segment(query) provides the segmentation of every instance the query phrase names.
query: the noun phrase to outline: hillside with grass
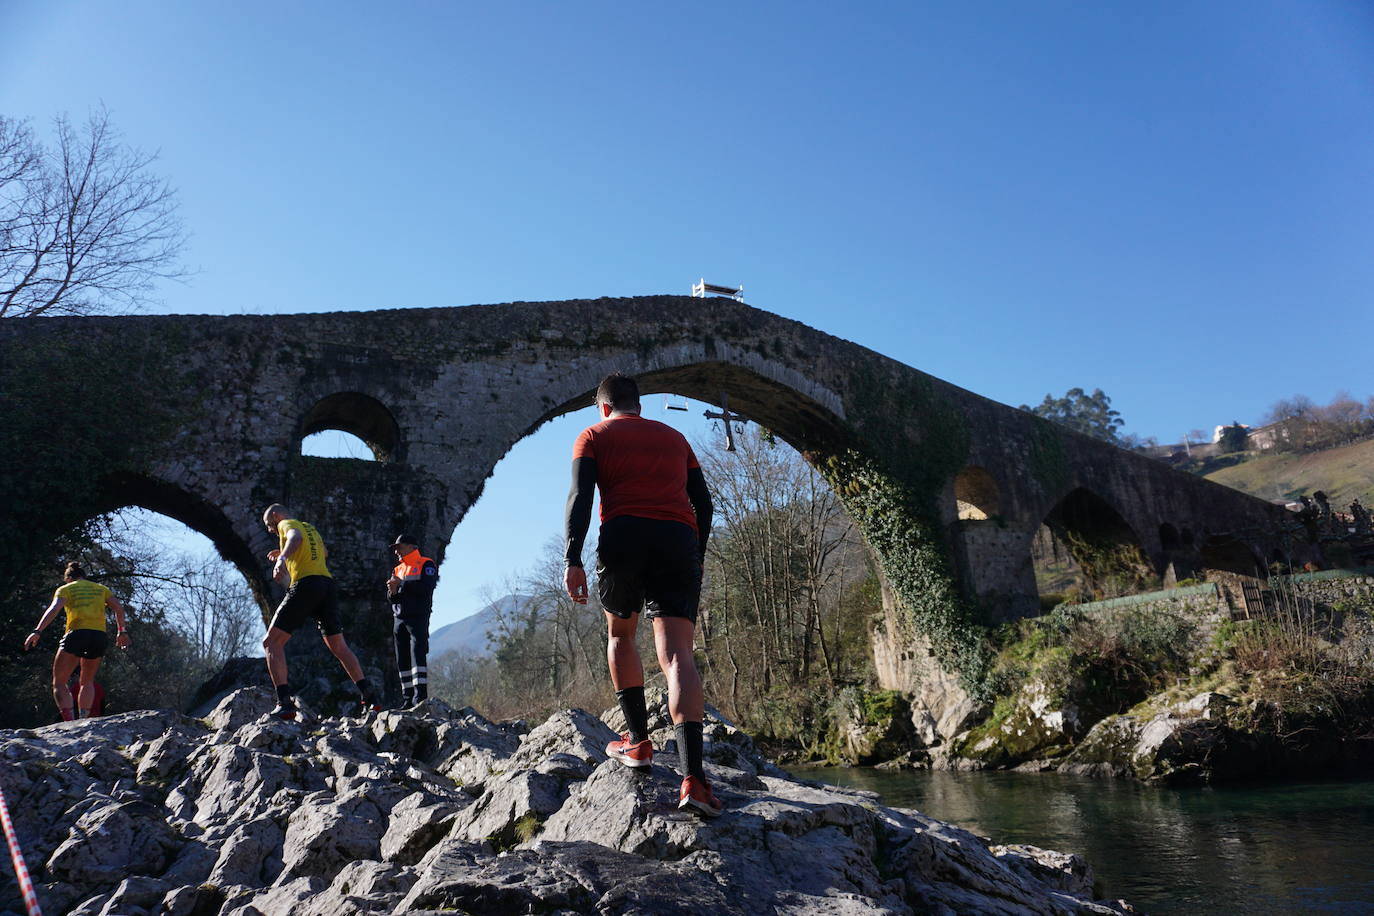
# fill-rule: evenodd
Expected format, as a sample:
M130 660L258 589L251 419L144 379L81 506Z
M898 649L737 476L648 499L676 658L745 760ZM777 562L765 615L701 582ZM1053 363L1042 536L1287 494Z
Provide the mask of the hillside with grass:
M1305 454L1293 453L1277 454L1245 453L1256 456L1205 474L1207 478L1258 497L1273 501L1296 500L1299 495L1325 491L1333 506L1343 511L1356 497L1366 506L1374 505L1374 438L1350 444Z

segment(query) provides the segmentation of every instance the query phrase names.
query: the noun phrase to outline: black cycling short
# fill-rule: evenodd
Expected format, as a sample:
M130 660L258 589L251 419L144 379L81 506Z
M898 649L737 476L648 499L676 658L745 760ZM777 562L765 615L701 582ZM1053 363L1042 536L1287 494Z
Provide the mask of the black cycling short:
M107 632L103 630L85 629L77 629L66 632L59 643L59 651L64 651L84 659L99 659L105 655L109 644L109 637Z
M292 584L277 609L269 626L293 634L309 617L316 620L323 635L328 637L342 633L338 608L337 587L334 578L327 576L314 575L305 577Z
M603 609L623 619L644 610L646 617L681 617L695 622L700 598L702 571L697 535L691 527L679 522L618 515L601 525L597 551L597 589Z

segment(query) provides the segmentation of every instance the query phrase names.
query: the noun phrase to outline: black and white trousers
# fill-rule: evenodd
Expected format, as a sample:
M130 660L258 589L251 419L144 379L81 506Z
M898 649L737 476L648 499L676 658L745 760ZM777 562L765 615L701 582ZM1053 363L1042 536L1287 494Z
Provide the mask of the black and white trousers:
M429 615L418 617L395 617L393 630L396 657L400 678L403 701L407 706L428 698L427 679L427 656L429 644Z

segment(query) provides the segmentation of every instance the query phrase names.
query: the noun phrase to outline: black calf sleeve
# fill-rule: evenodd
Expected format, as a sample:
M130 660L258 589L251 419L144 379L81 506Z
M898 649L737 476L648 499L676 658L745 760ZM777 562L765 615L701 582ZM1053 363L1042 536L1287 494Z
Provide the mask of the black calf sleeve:
M703 722L681 722L674 726L681 768L683 777L692 776L705 780L703 756Z
M637 743L648 739L648 717L644 690L642 686L625 688L615 692L621 710L625 717L631 741Z
M354 682L361 698L364 702L371 703L374 701L374 692L366 677Z

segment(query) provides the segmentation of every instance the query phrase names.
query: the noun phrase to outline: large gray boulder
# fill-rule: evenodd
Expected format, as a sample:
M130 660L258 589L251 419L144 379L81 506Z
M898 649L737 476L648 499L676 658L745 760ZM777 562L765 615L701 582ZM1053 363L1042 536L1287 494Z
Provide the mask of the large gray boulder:
M362 790L339 796L326 792L312 793L289 816L283 847L283 877L289 880L299 876L332 878L346 865L359 860L374 860L380 858L380 840L386 829L386 817Z
M1298 758L1319 766L1324 760L1311 746L1297 752L1274 734L1253 732L1233 722L1236 703L1221 693L1207 691L1181 702L1159 708L1145 704L1130 713L1108 717L1098 722L1058 769L1077 775L1133 777L1149 783L1209 782L1222 778L1241 778L1269 771L1280 772Z
M731 893L706 871L687 863L653 861L590 842L541 843L498 857L485 855L459 843L445 848L416 883L394 912L411 913L420 910L441 910L476 913L642 914L646 916L716 916L723 913L767 911L742 909L748 894L740 888Z
M441 911L635 914L1106 913L1122 908L1092 902L1092 871L1079 858L1026 847L992 847L976 836L913 812L883 807L872 794L797 783L759 754L746 734L714 713L707 719L709 778L727 808L722 818L707 821L677 809L678 759L662 701L655 704L655 765L637 772L605 758L614 728L582 710L563 710L532 729L492 723L473 712L434 704L415 712L281 722L269 717L271 695L252 687L223 698L202 722L164 713L142 713L24 732L0 732L0 775L47 911L93 915L158 913L173 916L340 916ZM0 884L0 913L22 908L12 881Z
M127 796L119 799L108 799L83 813L72 825L66 838L47 859L46 872L51 878L77 886L93 888L116 885L130 875L160 875L172 861L184 840L167 821L164 810L139 798Z
M920 681L919 689L911 701L913 726L920 741L928 748L946 743L969 728L986 711L985 707L972 699L957 676L942 669L930 659L925 659L927 670Z
M482 785L491 773L502 768L505 761L515 753L521 742L521 735L516 731L491 722L470 709L464 709L455 716L437 724L435 731L437 747L433 755L433 764L437 772L474 793L480 792Z

